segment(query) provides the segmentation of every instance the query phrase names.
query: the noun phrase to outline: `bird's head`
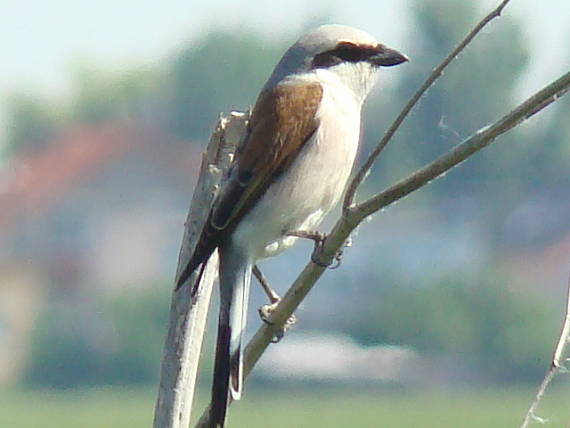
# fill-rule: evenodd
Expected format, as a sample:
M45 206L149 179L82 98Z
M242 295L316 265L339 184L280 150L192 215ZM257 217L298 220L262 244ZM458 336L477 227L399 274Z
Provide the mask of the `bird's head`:
M374 81L375 72L378 68L395 66L409 60L405 55L380 43L371 35L364 31L349 26L339 25L323 25L305 34L293 45L286 52L276 67L265 87L274 86L284 79L294 75L312 73L325 79L329 77L338 79L362 98L367 94Z

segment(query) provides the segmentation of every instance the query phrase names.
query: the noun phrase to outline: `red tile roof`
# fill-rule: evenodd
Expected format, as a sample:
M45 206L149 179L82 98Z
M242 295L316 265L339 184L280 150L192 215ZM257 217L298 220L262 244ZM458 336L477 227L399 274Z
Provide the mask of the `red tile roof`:
M122 157L137 141L136 135L141 132L124 125L106 125L98 127L83 126L69 131L48 146L47 150L11 160L3 173L4 177L0 177L3 182L0 186L0 231L5 231L15 221L23 216L38 215L59 201L68 192L95 173L105 164Z

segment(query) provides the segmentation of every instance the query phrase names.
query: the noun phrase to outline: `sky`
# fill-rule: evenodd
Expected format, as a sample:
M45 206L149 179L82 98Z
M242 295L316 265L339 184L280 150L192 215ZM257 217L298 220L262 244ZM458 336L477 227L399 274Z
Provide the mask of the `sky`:
M210 0L206 2L193 0L167 0L160 2L153 0L100 0L96 2L80 0L0 0L0 50L2 57L0 69L0 142L5 134L5 115L4 100L12 93L19 92L32 93L63 100L72 88L72 68L78 64L94 64L98 67L110 70L155 64L166 58L179 46L213 26L227 26L231 28L251 27L268 37L296 36L311 20L325 17L337 22L357 26L370 32L385 43L406 51L414 41L405 37L410 24L406 12L411 2L429 0L353 0L349 2L318 0L312 0L309 7L306 0L289 0L282 2L259 0ZM525 24L533 58L528 75L521 84L521 97L528 95L570 67L570 55L567 48L570 37L570 3L566 0L512 0L505 12L522 19ZM479 2L490 9L499 0L486 0Z

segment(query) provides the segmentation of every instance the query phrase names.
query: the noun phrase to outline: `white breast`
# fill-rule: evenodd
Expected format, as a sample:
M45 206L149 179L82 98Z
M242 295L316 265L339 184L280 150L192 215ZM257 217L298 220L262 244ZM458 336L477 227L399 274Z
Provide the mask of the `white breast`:
M316 132L304 146L301 152L285 173L269 187L266 193L242 220L234 232L232 240L234 245L240 246L249 254L256 254L255 258L271 256L292 245L297 238L283 236L287 231L314 230L326 215L341 198L352 169L358 146L360 127L360 104L345 87L325 84L321 104L317 112L317 118L320 124Z

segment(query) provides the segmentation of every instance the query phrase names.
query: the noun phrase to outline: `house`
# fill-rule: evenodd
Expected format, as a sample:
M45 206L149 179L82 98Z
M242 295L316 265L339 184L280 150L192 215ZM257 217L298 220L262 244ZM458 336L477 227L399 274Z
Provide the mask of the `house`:
M23 154L11 160L0 173L0 383L15 380L22 367L34 323L47 299L78 299L93 293L115 293L149 286L157 281L166 281L172 278L183 224L193 188L193 180L201 159L200 146L176 140L159 129L135 123L111 123L100 126L77 126L47 144L44 151Z

